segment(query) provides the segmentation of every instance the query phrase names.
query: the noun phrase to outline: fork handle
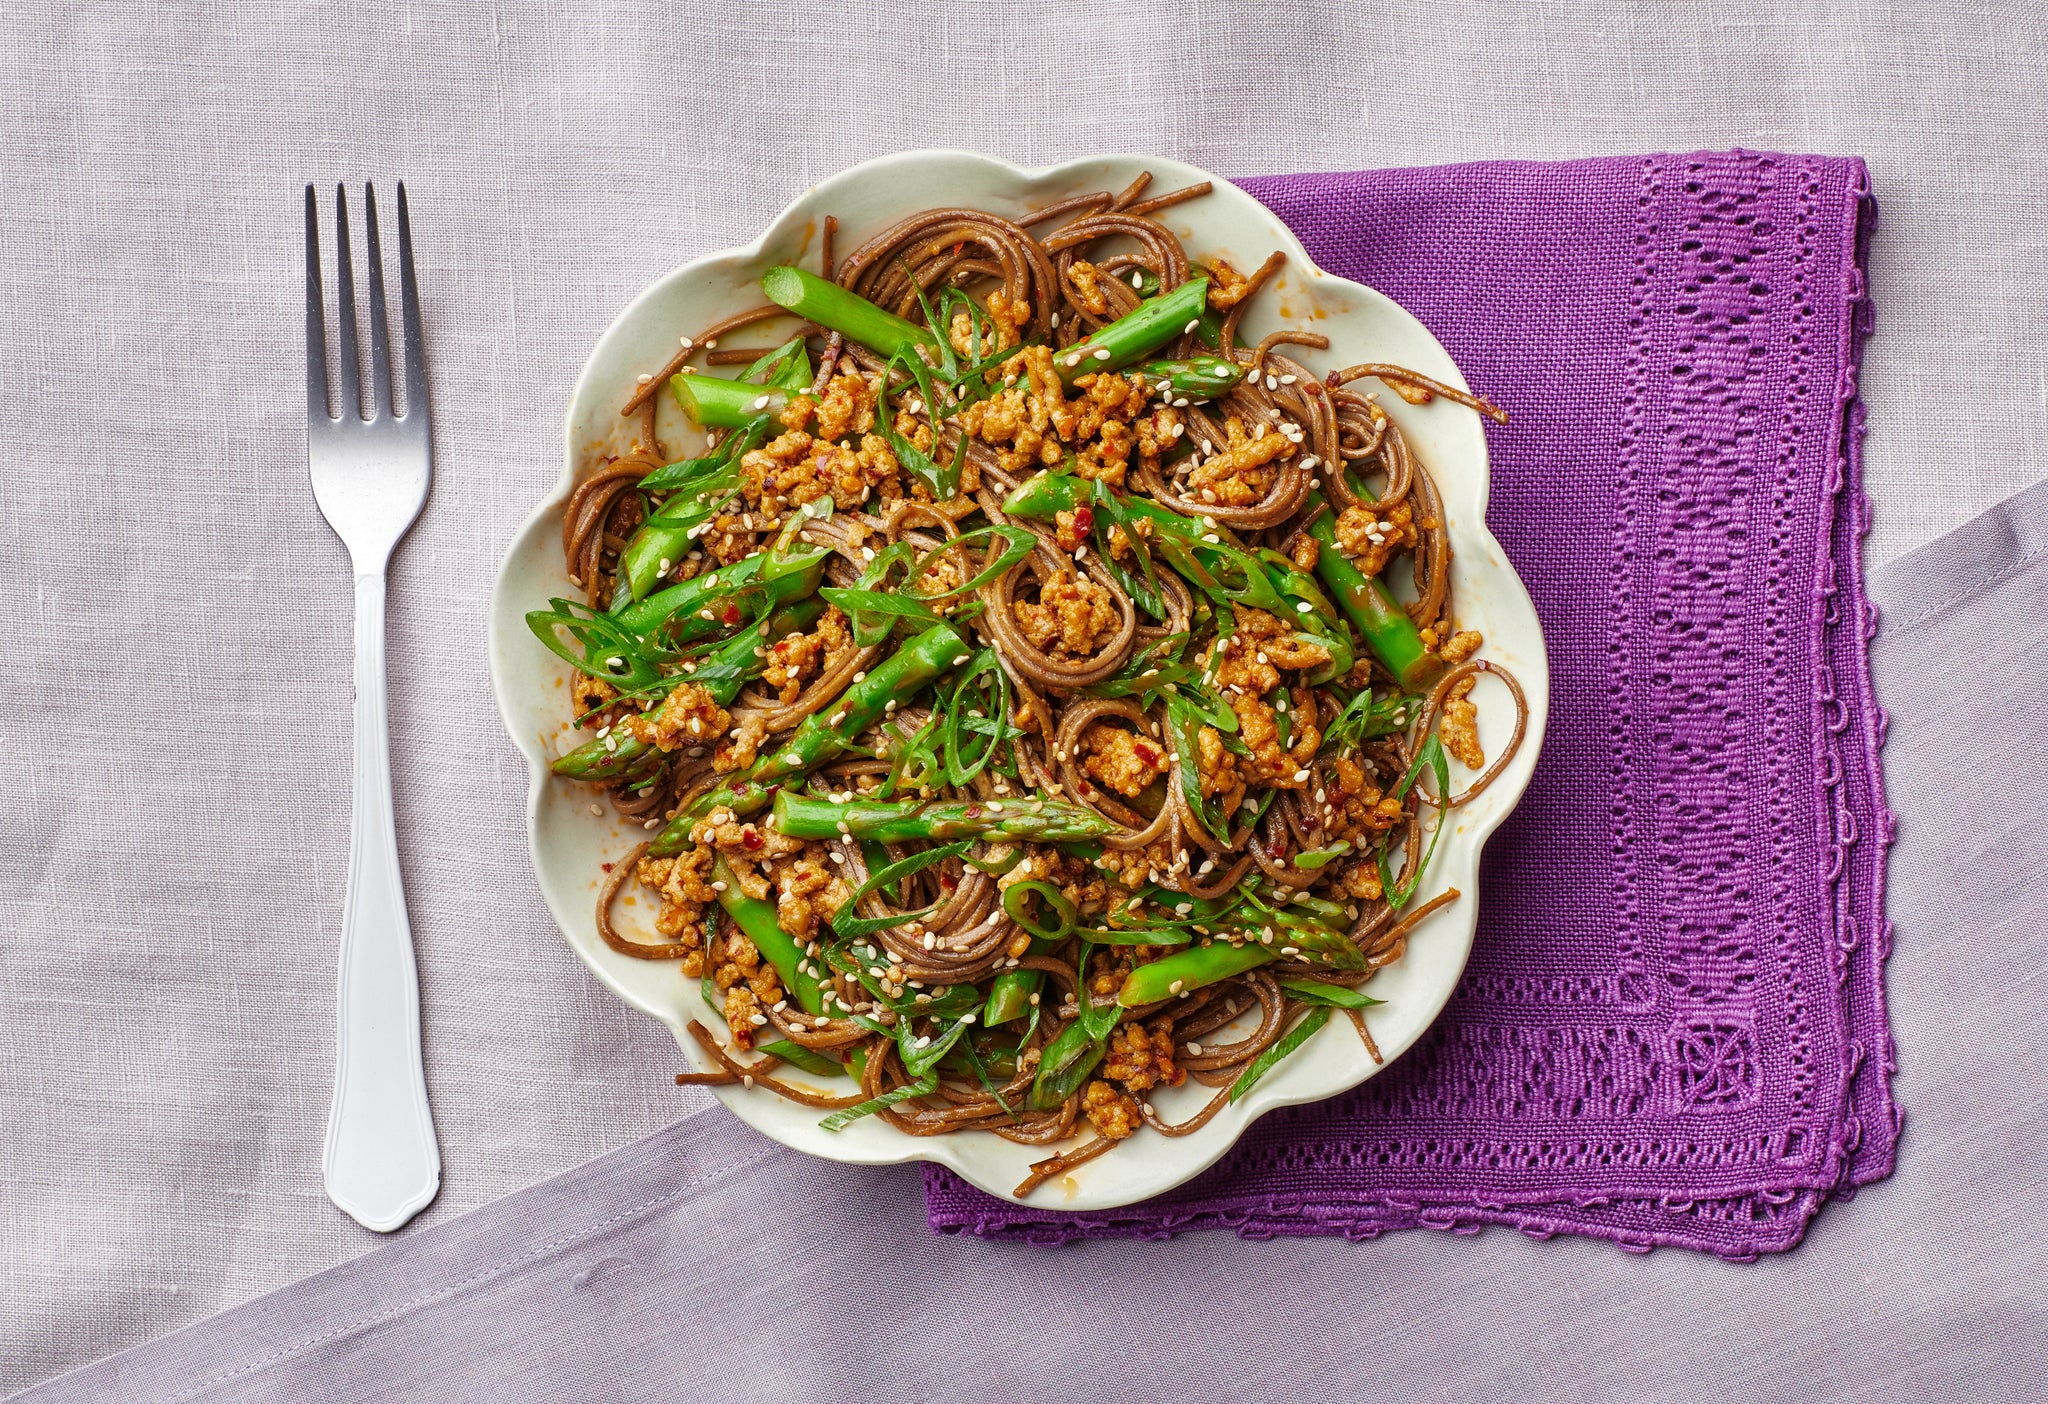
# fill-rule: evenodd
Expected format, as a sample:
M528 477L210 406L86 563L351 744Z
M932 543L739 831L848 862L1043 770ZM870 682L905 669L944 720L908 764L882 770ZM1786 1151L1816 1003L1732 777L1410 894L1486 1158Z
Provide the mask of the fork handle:
M440 1159L423 1074L417 975L396 844L389 759L384 653L385 578L381 572L355 575L354 740L351 845L340 948L336 1072L323 1156L323 1183L332 1202L374 1232L391 1232L409 1221L439 1191Z

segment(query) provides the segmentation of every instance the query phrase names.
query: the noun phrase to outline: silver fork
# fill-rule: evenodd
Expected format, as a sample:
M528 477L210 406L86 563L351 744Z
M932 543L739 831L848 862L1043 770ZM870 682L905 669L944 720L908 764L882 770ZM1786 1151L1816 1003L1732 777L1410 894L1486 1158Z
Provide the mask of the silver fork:
M398 186L398 230L404 349L405 414L395 413L389 334L374 191L365 186L371 373L368 385L359 384L357 315L345 191L337 185L335 205L338 362L331 377L326 352L316 196L310 183L306 188L307 449L316 504L349 551L354 571L354 757L350 855L340 951L336 1074L323 1154L323 1177L329 1199L364 1226L383 1233L398 1229L434 1198L439 1186L440 1159L423 1076L417 976L396 845L389 760L384 655L385 572L392 550L418 517L432 473L422 336L405 189ZM328 412L330 380L341 410Z

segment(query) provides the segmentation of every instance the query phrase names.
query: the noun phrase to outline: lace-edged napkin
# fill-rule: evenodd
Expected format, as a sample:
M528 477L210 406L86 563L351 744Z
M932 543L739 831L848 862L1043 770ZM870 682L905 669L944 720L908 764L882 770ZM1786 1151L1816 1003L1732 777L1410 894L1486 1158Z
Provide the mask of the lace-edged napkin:
M1739 152L1255 179L1246 185L1294 228L1322 267L1385 291L1421 318L1512 422L1489 429L1493 477L1490 522L1531 591L1545 626L1553 674L1550 731L1532 787L1486 851L1476 947L1456 997L1428 1036L1387 1071L1344 1098L1267 1115L1216 1168L1165 1197L1115 1212L1079 1215L1006 1204L926 1166L929 1215L935 1229L1048 1241L1229 1226L1244 1234L1374 1234L1414 1225L1468 1231L1487 1223L1606 1237L1633 1248L1676 1243L1738 1259L1794 1246L1821 1202L1890 1173L1899 1124L1882 984L1884 854L1892 832L1876 758L1885 718L1871 697L1867 649L1876 615L1865 599L1858 544L1869 520L1859 467L1858 353L1870 321L1863 256L1875 212L1861 160Z

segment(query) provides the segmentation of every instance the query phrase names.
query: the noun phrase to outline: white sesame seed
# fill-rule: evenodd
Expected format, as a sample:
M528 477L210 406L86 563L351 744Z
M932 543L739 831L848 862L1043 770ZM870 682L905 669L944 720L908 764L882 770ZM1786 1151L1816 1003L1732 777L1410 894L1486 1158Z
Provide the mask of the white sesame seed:
M963 665L969 661L969 654L961 654L954 657L952 661L952 666L958 666Z
M1099 347L1093 350L1092 355L1093 359L1100 361L1105 361L1111 358L1111 351L1106 347Z
M1268 373L1265 377L1265 387L1269 390L1274 390L1278 388L1279 382L1277 376Z
M767 394L756 398L752 403L751 408L758 411L766 408L770 402L770 398Z
M931 933L926 933L922 939L923 948L928 950L933 949L936 945L936 936Z
M1306 769L1302 769L1295 772L1294 779L1297 783L1305 783L1310 777L1310 771Z
M636 378L639 383L644 384L650 382L653 378L651 373L641 373Z
M589 806L589 810L592 815L601 817L603 813L602 809L599 805L593 804Z
M1308 602L1302 601L1297 603L1297 609L1299 613L1307 614L1312 612L1312 605Z
M687 336L683 336L679 338L679 345L685 349L689 349L693 347L693 342L691 338Z
M728 886L723 880L715 881L710 884L711 890L717 893L721 893L727 890Z
M745 1089L752 1090L755 1085L754 1079L751 1074L742 1074L742 1081Z
M1170 984L1169 988L1169 992L1175 994L1181 993L1186 982L1177 979Z
M1050 325L1053 329L1057 329L1060 324L1060 314L1056 313L1051 315Z
M1034 992L1029 997L1029 1004L1034 1007L1039 1006L1041 998L1040 994Z
M1188 1051L1191 1055L1198 1056L1202 1055L1203 1047L1199 1042L1190 1041L1186 1046Z
M1078 351L1065 358L1066 365L1070 367L1075 367L1079 365L1081 357Z
M759 1013L755 1013L748 1016L751 1024L756 1027L764 1026L769 1022L765 1015Z
M1181 396L1173 399L1171 403L1173 407L1180 408L1187 407L1190 402L1187 397ZM1175 437L1179 437L1179 432L1182 426L1175 425Z
M831 725L835 726L844 722L848 715L846 711L842 709L831 716L829 720Z
M1289 385L1297 383L1298 377L1291 374L1286 374L1279 377L1280 384Z
M842 820L836 824L837 831L843 835L850 835L850 826L846 821Z
M835 863L843 865L847 862L846 858L844 854L835 849L830 851L830 859Z
M1189 334L1194 332L1199 325L1199 317L1188 322L1183 329L1183 334Z

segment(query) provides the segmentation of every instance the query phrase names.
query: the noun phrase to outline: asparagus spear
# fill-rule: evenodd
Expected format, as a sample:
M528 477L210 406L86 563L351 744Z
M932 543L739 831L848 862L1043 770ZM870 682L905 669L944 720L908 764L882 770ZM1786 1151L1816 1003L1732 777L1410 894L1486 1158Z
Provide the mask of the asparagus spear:
M888 360L916 345L936 346L934 332L918 326L837 285L804 270L790 266L778 266L762 274L761 285L769 300L797 315L873 350Z
M1335 596L1338 605L1358 629L1367 646L1407 691L1421 692L1444 670L1442 659L1428 650L1411 618L1377 577L1367 578L1337 547L1333 514L1319 511L1324 504L1319 494L1310 493L1303 511L1316 514L1308 529L1320 546L1315 572Z
M1221 981L1277 959L1275 949L1255 944L1235 946L1219 941L1206 946L1194 946L1133 969L1118 993L1117 1002L1128 1009L1150 1004Z
M701 428L743 428L756 416L766 412L779 412L788 400L783 391L740 380L731 380L682 371L670 379L671 393L689 418Z
M1135 363L1164 344L1182 335L1189 325L1198 320L1206 304L1208 280L1199 276L1160 296L1144 301L1133 311L1103 327L1080 342L1054 355L1054 366L1063 381L1070 382L1083 375L1118 370Z
M1067 802L1041 799L929 801L853 801L839 803L803 796L784 789L775 796L773 822L779 832L800 839L827 839L842 834L883 843L922 840L942 841L978 837L1046 842L1083 840L1111 833L1116 826L1088 809Z
M678 644L719 634L739 623L752 601L741 593L750 586L776 605L807 597L817 590L830 549L801 543L779 559L764 551L657 592L616 614L617 623L636 634L647 635L671 620L676 621L669 637Z
M1166 382L1176 395L1194 399L1214 398L1227 392L1243 378L1244 368L1235 361L1220 357L1200 356L1189 359L1145 362L1135 368L1147 379Z
M810 770L840 755L854 737L940 674L967 661L969 648L950 624L941 624L907 641L896 653L847 690L834 705L804 719L787 743L749 769L732 777L724 787L707 792L696 804L681 810L650 845L649 852L662 857L679 852L689 844L688 833L698 818L721 805L740 815L753 813L770 803L782 781Z
M822 1014L824 1003L820 981L803 967L808 965L803 948L781 928L776 908L767 901L747 897L723 856L715 856L711 874L720 905L774 967L783 985L809 1015Z

